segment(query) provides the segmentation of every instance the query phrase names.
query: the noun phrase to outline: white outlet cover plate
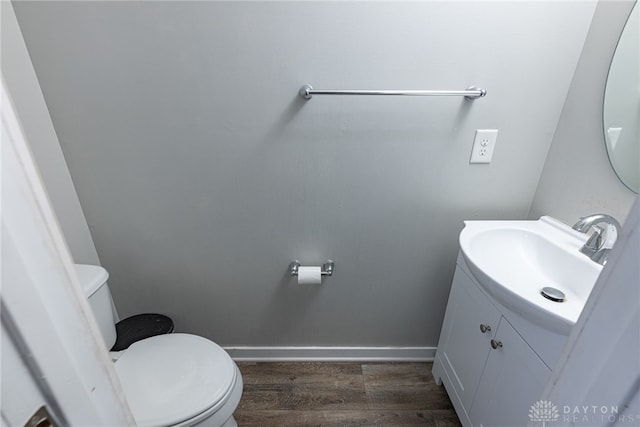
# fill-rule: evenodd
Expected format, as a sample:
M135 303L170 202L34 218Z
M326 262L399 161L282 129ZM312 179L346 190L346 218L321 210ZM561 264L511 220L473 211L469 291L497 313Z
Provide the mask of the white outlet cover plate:
M481 164L487 164L491 162L497 138L498 130L496 129L478 129L476 132L471 154L470 164L478 163Z

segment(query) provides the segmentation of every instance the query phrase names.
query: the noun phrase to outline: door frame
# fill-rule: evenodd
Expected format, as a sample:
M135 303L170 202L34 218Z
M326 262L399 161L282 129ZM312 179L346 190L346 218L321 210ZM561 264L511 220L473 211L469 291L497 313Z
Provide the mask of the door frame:
M0 207L1 217L1 270L0 308L3 333L20 355L26 372L33 380L41 395L20 397L36 402L44 400L53 419L59 425L135 425L107 349L74 269L73 261L36 166L12 102L3 75L2 79L0 113L2 122L1 181L2 195ZM31 414L22 413L15 408L2 406L3 421L12 425L24 425ZM14 378L3 369L2 380ZM2 389L14 391L12 384L4 384Z

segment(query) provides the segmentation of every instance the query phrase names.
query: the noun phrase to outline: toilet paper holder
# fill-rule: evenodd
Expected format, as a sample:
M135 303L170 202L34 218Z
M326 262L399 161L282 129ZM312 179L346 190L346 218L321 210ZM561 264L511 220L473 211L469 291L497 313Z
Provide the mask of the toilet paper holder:
M321 267L321 276L332 276L334 268L334 260L327 260ZM298 260L295 260L290 263L289 268L289 272L291 276L298 276L299 267L302 266Z

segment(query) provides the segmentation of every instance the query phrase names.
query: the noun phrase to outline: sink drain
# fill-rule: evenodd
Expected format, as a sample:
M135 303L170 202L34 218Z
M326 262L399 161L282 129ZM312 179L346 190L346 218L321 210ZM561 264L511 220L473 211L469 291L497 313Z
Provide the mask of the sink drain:
M557 302L563 302L566 300L566 296L563 292L556 288L550 287L544 287L540 292L542 296L552 301Z

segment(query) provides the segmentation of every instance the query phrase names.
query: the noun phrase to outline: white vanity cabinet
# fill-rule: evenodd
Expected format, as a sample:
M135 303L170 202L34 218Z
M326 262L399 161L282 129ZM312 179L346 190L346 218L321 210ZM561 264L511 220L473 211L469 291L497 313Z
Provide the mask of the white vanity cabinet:
M455 393L462 404L468 410L471 404L489 353L489 341L494 338L497 329L501 314L464 272L458 268L455 274L440 338L436 358L444 365L451 380L451 384L446 384L449 393Z
M437 382L444 384L463 426L510 426L527 425L530 408L539 398L550 375L550 370L537 354L512 326L502 312L499 305L485 294L463 266L457 265L433 368L433 373Z
M506 320L502 316L495 338L490 344L491 350L471 407L470 419L473 426L525 426L529 421L529 410L540 398L545 385L550 375L550 370Z

